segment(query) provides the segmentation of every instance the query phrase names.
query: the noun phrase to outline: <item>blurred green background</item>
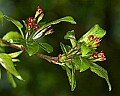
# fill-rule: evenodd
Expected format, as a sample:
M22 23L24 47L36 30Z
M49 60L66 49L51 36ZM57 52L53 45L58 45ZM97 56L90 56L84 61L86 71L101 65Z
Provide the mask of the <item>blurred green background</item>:
M0 82L0 96L120 96L120 71L119 73L120 67L119 57L120 49L120 0L0 0L0 10L2 10L4 14L5 14L13 18L19 20L22 24L22 20L24 20L30 16L34 16L35 12L36 9L38 5L42 7L44 11L45 15L43 21L45 21L49 22L56 19L69 15L73 17L77 23L77 25L72 25L68 23L63 22L59 24L53 26L55 33L45 37L43 41L48 43L52 45L54 48L54 52L50 54L48 54L47 53L41 50L41 54L42 53L53 56L56 56L62 52L59 43L62 42L66 44L70 44L69 41L63 39L64 36L68 30L70 30L74 29L76 34L77 39L78 39L93 26L96 24L98 24L104 29L108 32L107 33L103 39L101 43L100 50L104 50L105 54L106 54L107 60L104 62L98 63L103 67L108 70L110 81L112 85L112 91L110 92L108 91L108 87L104 79L101 78L96 75L88 70L85 72L81 73L77 72L76 75L77 82L77 86L74 92L71 92L70 89L69 83L67 78L66 73L61 67L48 62L38 57L34 56L30 57L25 53L20 56L21 62L17 64L17 69L18 69L22 76L26 81L24 82L20 81L16 79L17 83L17 88L12 88L12 86L7 82L6 78L6 74L3 70L2 80ZM4 26L2 27L0 24L0 37L2 37L7 32L11 30L13 30L14 31L18 29L11 23L6 21Z

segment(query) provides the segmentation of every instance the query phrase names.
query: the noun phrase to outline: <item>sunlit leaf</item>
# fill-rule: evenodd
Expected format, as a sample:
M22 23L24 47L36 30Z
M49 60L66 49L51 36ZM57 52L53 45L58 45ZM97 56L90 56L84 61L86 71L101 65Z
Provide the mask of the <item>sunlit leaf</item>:
M14 66L11 58L8 54L4 53L0 53L0 62L3 67L17 78L21 80L23 80L19 73L17 71Z
M95 37L102 38L106 33L106 31L102 29L99 25L98 26L97 24L93 27L85 34L77 41L80 42L84 42L82 41L86 42L87 41L89 36L92 35Z
M23 28L23 25L18 21L12 18L5 15L4 14L4 18L9 21L16 25L16 26L19 30L23 38L24 38L24 37L23 33L21 29Z
M109 91L111 91L111 85L109 81L108 74L106 70L100 66L94 63L91 63L90 70L95 73L99 76L105 79L109 87Z
M60 17L59 21L63 21L68 22L72 24L76 24L76 23L73 18L74 17L68 16L65 17L61 18Z
M16 85L16 84L12 75L12 74L7 71L7 78L9 83L12 84L12 85L15 89Z
M70 39L72 46L73 47L75 47L77 42L75 36L74 30L70 31L68 31L66 35L65 34L64 39Z
M91 51L91 49L87 46L84 44L82 44L81 47L82 56L86 56L87 53Z
M12 62L20 62L20 60L18 59L12 59Z
M45 28L46 28L52 25L59 23L63 21L68 22L72 24L76 24L76 23L72 17L71 16L68 16L61 18L57 20L53 21L42 26L37 30L33 36L33 37L39 32Z
M15 31L11 31L9 32L5 35L4 35L3 39L11 43L14 43L23 37L17 32Z
M41 48L49 53L53 52L53 47L50 45L46 43L42 43L40 42L39 44Z
M23 51L19 51L17 52L16 52L8 54L11 58L15 58L19 56Z
M83 58L81 58L81 63L80 68L80 72L82 72L88 69L89 69L90 65L90 63L87 59Z
M0 10L0 24L2 24L3 26L4 22L4 16L2 12Z

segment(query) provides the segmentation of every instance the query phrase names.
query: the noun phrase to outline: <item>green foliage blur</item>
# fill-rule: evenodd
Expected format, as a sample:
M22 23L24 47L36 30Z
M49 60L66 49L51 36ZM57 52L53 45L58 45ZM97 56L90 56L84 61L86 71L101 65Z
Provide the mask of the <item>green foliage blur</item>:
M17 68L20 73L25 80L25 82L16 79L17 83L17 88L12 88L12 86L8 83L6 79L6 74L4 70L3 72L2 79L0 82L0 96L120 96L119 90L120 86L119 58L120 46L120 26L119 28L120 22L120 1L118 0L112 1L114 0L0 0L0 10L2 10L4 14L5 14L15 19L20 21L22 24L22 20L26 20L28 17L33 16L38 5L42 7L45 14L43 21L45 21L49 22L65 16L68 15L72 16L76 21L77 23L76 25L72 25L68 23L63 22L59 24L52 26L55 32L53 32L55 33L45 37L43 41L48 43L52 45L54 49L53 53L49 54L42 50L41 49L41 53L43 53L47 55L56 56L62 52L60 48L60 42L63 42L65 44L70 44L69 39L68 41L63 38L67 31L71 30L75 30L76 35L77 39L78 39L92 27L94 26L92 25L98 24L104 29L108 32L107 33L103 39L103 40L99 49L103 49L105 53L107 60L104 62L98 64L108 70L110 81L112 85L112 91L110 92L109 93L107 85L104 80L88 70L88 71L81 73L77 72L76 76L77 81L77 85L75 91L73 92L70 91L70 88L66 73L67 72L63 71L61 67L48 62L38 57L34 56L30 57L25 53L20 56L21 62L17 64ZM7 33L5 32L12 31L18 31L18 30L12 23L5 21L4 27L0 25L0 37L1 37ZM13 52L14 48L9 48L5 51L9 52Z

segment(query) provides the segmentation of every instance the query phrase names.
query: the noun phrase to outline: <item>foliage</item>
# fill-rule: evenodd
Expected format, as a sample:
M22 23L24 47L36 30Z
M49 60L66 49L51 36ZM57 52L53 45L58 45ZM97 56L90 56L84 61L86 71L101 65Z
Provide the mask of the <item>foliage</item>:
M42 42L40 42L40 38L41 39L47 35L51 34L53 33L53 29L51 29L51 26L55 24L57 24L63 21L66 22L68 22L72 24L77 24L71 16L67 16L48 23L45 23L41 22L42 19L44 15L41 8L38 6L36 13L34 17L29 17L28 20L24 21L23 19L23 21L25 28L25 30L22 30L23 26L19 21L15 20L12 18L5 15L0 11L0 22L3 26L4 19L5 19L13 23L19 29L20 33L16 31L11 31L4 35L2 39L0 39L1 43L0 49L1 47L0 59L0 63L2 66L2 67L6 69L8 80L12 85L14 87L16 87L16 85L13 75L17 78L21 80L23 80L21 76L17 71L15 67L14 63L20 61L19 59L15 59L23 52L26 52L30 55L28 56L36 55L53 63L62 66L66 71L71 88L71 91L74 91L76 84L75 74L76 70L80 70L78 71L83 72L89 69L93 72L97 74L99 76L105 79L109 87L109 91L111 91L111 86L109 80L107 71L103 68L95 63L97 61L102 61L106 60L105 56L103 51L102 51L98 53L96 50L100 43L101 39L106 33L99 25L96 25L92 28L84 35L78 40L76 40L74 30L70 31L68 31L64 37L64 39L69 39L71 43L71 46L60 43L61 48L63 52L63 54L59 54L58 57L53 57L47 56L43 54L40 54L39 51L40 48L44 50L49 53L53 52L53 50L52 46L46 43ZM18 49L22 51L20 51L12 53L6 53L3 47L8 47L6 46L10 46ZM1 77L1 72L0 74L0 79Z

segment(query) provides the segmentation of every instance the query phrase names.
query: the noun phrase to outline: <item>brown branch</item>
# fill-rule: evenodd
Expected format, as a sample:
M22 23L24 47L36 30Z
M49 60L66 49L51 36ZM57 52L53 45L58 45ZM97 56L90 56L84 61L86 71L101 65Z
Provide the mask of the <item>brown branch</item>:
M55 64L61 64L59 61L59 54L58 57L53 57L49 56L39 53L37 53L36 56L40 56L39 57L44 59Z
M23 45L19 45L8 42L7 41L0 38L0 41L2 41L2 43L12 47L15 48L19 49L23 51L25 51L25 49Z
M46 60L55 64L61 64L59 61L60 55L57 56L59 57L53 57L45 55L40 53L36 53L35 55ZM0 38L0 41L2 41L2 43L7 45L8 46L19 49L23 51L26 51L25 47L23 45L19 45L8 42L7 41Z

